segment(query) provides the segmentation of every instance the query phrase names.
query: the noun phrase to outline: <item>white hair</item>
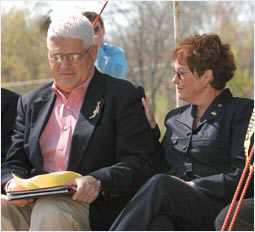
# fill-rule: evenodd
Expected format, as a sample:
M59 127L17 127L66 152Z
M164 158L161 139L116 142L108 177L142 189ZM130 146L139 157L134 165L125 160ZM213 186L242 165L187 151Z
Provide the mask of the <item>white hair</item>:
M58 18L52 21L49 27L47 35L47 47L50 39L56 37L60 37L75 38L83 40L83 41L85 48L86 48L90 47L93 43L94 32L93 27L89 20L84 16L80 14L79 15L75 15L69 16L65 18Z

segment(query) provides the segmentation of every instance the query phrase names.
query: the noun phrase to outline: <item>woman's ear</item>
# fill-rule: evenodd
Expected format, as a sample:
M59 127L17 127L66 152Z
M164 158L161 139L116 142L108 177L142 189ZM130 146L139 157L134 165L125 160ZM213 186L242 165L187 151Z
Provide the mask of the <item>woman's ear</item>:
M211 69L209 69L205 71L202 77L205 84L205 86L207 86L212 82L214 77L213 78L213 73Z

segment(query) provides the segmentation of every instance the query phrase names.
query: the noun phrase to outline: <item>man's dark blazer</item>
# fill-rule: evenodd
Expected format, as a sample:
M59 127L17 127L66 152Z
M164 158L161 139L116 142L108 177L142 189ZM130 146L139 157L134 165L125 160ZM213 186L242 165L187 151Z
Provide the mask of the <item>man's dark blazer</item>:
M8 150L11 144L11 137L13 133L13 128L16 116L17 101L18 101L19 96L18 94L7 89L1 88L1 161L2 163L5 158Z
M92 229L101 230L106 230L111 223L114 217L132 195L155 171L152 165L155 165L157 144L153 138L152 132L145 116L143 107L141 103L142 94L140 88L136 88L130 83L126 81L112 78L100 73L96 70L87 90L85 100L81 108L79 117L74 131L67 170L75 171L83 175L90 175L101 180L104 192L98 198L90 207L90 217ZM52 111L56 97L51 88L52 82L37 90L24 95L18 101L16 128L12 146L2 167L2 186L10 179L12 172L21 177L26 178L43 173L43 158L40 150L39 139Z

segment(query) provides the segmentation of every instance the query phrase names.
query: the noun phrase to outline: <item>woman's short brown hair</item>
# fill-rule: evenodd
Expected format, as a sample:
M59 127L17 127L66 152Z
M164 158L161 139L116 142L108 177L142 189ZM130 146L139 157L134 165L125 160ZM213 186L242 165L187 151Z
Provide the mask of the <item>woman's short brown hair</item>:
M211 83L212 87L218 90L223 89L228 81L233 77L236 67L233 54L231 50L229 44L223 44L221 40L218 35L214 34L204 34L202 35L196 35L188 37L178 44L172 55L172 59L177 61L182 65L186 64L193 73L196 72L200 76L202 76L206 70L212 70L213 74L213 80Z

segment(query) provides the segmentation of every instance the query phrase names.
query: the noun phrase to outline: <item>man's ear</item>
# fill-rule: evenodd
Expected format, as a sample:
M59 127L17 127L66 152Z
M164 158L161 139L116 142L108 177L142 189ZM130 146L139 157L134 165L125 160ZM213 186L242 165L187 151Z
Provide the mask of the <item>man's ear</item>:
M95 61L97 56L97 49L98 51L97 45L93 44L94 45L91 45L89 52L93 60Z

